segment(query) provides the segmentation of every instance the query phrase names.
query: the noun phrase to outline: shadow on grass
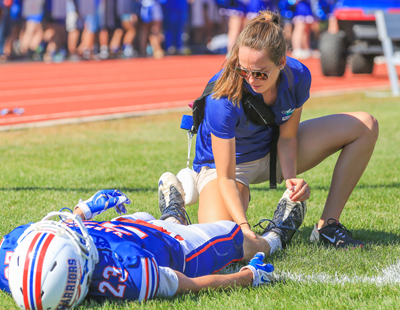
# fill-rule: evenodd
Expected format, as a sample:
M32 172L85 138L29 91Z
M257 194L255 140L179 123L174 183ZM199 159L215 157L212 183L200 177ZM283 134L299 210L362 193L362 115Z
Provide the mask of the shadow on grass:
M32 187L26 186L28 187L6 187L0 188L0 191L53 191L76 192L90 192L88 193L96 192L103 189L117 189L123 192L157 192L157 188L155 187L147 187L139 188L141 187L136 188L126 187L117 187L119 186L104 188L65 188L59 187L61 188L53 187Z
M395 233L380 230L366 229L350 229L354 239L363 241L365 246L370 244L387 246L396 244L400 244L400 235ZM312 244L309 240L313 227L300 227L301 233L297 238L303 239L303 241Z
M73 188L51 187L45 187L27 186L25 187L4 187L0 188L0 191L34 191L38 190L45 191L54 191L77 192L95 192L102 189L117 189L123 192L157 192L157 187L134 187L136 188L128 187L119 187L117 186L105 188ZM392 183L390 184L378 184L362 185L358 185L356 188L362 189L367 188L400 188L400 183ZM251 190L254 191L270 191L269 187L252 187ZM329 186L312 186L312 189L319 190L329 190ZM277 190L285 190L285 186L280 186Z

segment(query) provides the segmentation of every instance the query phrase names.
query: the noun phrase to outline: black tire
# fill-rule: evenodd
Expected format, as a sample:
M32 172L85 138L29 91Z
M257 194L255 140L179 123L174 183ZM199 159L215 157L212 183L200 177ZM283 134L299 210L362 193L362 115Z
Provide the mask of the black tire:
M356 53L351 56L351 69L352 73L357 74L371 74L373 70L374 66L374 56L369 55L365 55Z
M346 66L347 47L346 42L346 35L344 31L340 31L335 34L328 33L326 32L321 35L319 45L321 56L320 58L322 71L325 76L343 76L345 72Z

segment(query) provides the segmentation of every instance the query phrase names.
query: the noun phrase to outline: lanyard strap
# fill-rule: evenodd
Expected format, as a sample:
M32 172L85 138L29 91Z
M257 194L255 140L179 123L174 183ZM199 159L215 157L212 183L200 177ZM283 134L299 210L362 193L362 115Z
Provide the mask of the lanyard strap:
M189 169L190 159L191 147L192 143L192 139L194 135L190 130L187 132L188 138L188 151L187 166Z

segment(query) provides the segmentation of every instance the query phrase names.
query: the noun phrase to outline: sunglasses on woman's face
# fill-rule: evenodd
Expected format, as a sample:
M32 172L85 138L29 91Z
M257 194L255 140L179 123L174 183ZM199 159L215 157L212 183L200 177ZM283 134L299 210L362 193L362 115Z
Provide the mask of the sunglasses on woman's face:
M238 67L235 68L236 73L237 73L243 78L248 78L250 74L256 79L261 80L268 80L269 77L274 69L276 65L276 63L269 73L261 71L253 71L245 69Z

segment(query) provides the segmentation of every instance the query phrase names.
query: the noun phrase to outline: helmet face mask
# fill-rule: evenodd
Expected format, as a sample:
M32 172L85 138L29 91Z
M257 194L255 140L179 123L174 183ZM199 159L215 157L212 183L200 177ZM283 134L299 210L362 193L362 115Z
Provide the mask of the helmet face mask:
M52 212L41 221L30 226L18 240L18 245L11 259L9 270L10 277L9 284L14 299L21 309L69 309L79 304L86 297L94 267L98 260L97 250L85 227L79 217L68 213ZM47 220L55 215L59 215L74 221L66 224L65 220L58 222ZM78 226L80 233L70 228L72 225Z

